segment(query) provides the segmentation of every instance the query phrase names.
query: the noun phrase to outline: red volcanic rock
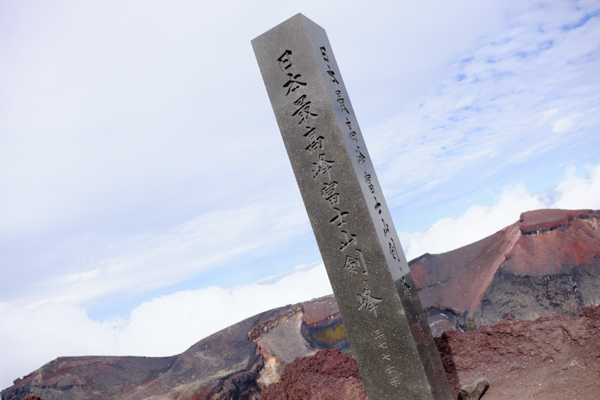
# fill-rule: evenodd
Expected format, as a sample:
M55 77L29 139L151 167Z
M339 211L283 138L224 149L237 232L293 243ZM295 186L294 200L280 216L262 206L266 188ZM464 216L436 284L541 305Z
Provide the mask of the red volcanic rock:
M328 319L336 318L339 314L339 309L333 296L329 296L314 301L308 302L303 304L303 316L302 320L309 328Z
M490 385L483 398L487 400L526 399L563 400L568 398L587 399L598 399L600 391L600 307L584 307L579 316L574 317L560 314L531 321L508 319L492 326L483 326L476 330L467 332L448 331L435 340L455 396L463 386L470 384L482 377L486 377ZM285 367L280 382L273 384L262 392L262 400L312 400L367 399L356 364L353 359L334 350L323 350L312 356L299 358Z
M504 318L509 317L531 320L561 312L576 316L583 306L600 305L600 214L591 210L538 210L521 214L521 220L480 241L446 253L435 255L427 254L410 262L411 271L422 302L427 311L432 330L436 336L448 329L473 329L478 326L494 324Z
M42 399L38 396L32 395L33 396L29 396L23 400L40 400Z
M436 340L449 380L456 395L461 386L468 384L485 375L491 385L483 398L487 400L524 399L562 400L571 398L584 399L600 399L600 307L583 308L580 316L574 317L560 314L531 321L508 319L492 326L482 326L478 330L460 333L452 330L446 332Z
M519 224L521 232L525 234L554 229L562 225L563 226L568 225L570 221L577 219L588 219L593 212L592 210L573 210L551 209L545 209L526 212L521 214Z
M266 388L262 394L262 400L337 400L341 399L350 400L368 400L364 387L362 383L356 362L353 358L334 349L330 349L319 351L316 355L299 358L287 365L282 374L280 381Z

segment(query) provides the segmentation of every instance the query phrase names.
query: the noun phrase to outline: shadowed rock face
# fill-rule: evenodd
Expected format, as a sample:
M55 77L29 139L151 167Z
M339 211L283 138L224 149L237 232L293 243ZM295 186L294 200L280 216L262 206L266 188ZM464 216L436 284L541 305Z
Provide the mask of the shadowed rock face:
M145 357L61 357L49 363L2 391L1 400L22 400L30 396L39 396L41 400L118 399L177 399L181 400L258 399L266 387L280 380L283 368L298 357L310 356L323 349L336 349L348 355L352 352L345 328L333 295L323 298L271 310L240 322L202 340L180 355L159 358ZM474 329L481 325L491 325L507 317L529 320L562 312L576 316L584 306L600 305L600 214L589 210L540 210L522 214L519 221L480 241L453 251L437 255L427 254L410 262L411 270L434 335L438 336L448 329L459 331ZM322 385L331 383L327 377ZM342 386L353 391L352 386Z

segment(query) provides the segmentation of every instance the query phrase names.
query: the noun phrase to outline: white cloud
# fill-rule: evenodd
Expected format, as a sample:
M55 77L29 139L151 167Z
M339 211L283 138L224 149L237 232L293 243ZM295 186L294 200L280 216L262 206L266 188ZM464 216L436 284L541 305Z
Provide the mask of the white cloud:
M568 132L570 128L574 121L570 118L562 118L553 123L552 127L552 131L555 133L562 134Z
M12 385L13 380L31 372L58 356L111 355L165 356L181 353L202 338L251 316L273 308L308 300L333 293L322 262L300 267L282 276L274 277L269 283L258 282L231 289L213 287L192 291L182 291L145 302L133 310L129 319L100 322L92 321L81 307L73 304L49 302L33 308L25 308L6 303L0 303L0 389Z
M96 251L106 251L100 261L78 266L74 271L58 271L56 275L35 283L36 290L12 295L12 302L27 306L50 301L82 304L122 292L137 293L154 290L181 282L207 270L231 263L243 256L247 260L259 257L289 245L293 238L299 236L308 228L307 217L299 199L282 196L275 200L267 200L238 209L216 211L190 220L165 232L141 234L123 238L109 238L103 246L96 244ZM78 262L85 262L84 256Z
M555 191L556 199L552 205L553 208L574 209L600 209L600 165L594 166L586 166L586 175L578 175L573 167L568 170L566 179L558 185Z
M458 218L443 218L424 231L411 233L403 233L400 238L408 260L413 259L425 253L443 253L463 246L484 238L517 221L522 212L545 208L580 209L600 209L600 164L593 167L587 167L583 174L578 175L573 167L568 169L566 178L557 187L553 192L534 195L527 192L524 185L509 186L504 189L496 204L489 206L474 205Z

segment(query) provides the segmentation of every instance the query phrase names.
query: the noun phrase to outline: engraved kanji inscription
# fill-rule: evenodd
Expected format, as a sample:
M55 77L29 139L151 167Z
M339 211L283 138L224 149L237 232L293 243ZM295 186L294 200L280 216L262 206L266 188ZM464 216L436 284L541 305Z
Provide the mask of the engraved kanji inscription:
M384 236L388 237L387 236L387 235L390 231L389 229L389 225L386 223L385 223L384 219L380 220L382 221L383 227Z
M292 113L292 116L296 116L300 117L300 121L297 123L299 124L303 123L306 119L310 117L314 118L318 116L319 114L311 112L311 101L307 101L307 96L302 94L293 104L299 107Z
M353 274L358 274L359 272L363 275L368 275L368 270L361 250L356 249L356 257L351 256L347 255L343 269L347 271L348 273Z
M366 159L364 155L361 153L360 148L358 145L355 151L357 156L357 159L360 164L364 164Z
M358 141L357 138L356 132L352 129L351 122L348 118L347 116L346 118L346 125L347 125L350 132L349 135L352 140L356 142Z
M356 294L359 302L358 309L360 311L365 310L371 313L377 318L377 307L383 300L372 296L370 288L364 288L362 294Z
M320 47L321 54L324 60L328 63L330 62L327 56L326 52L326 48L322 46L323 47Z
M339 200L339 192L338 194L336 190L338 183L334 181L330 183L325 183L321 191L322 196L328 201L331 206L338 204Z
M309 144L305 149L312 153L315 151L323 150L324 147L323 144L324 137L316 134L314 128L306 134L304 136L308 137L309 143Z
M371 182L371 175L366 172L365 173L365 182L366 182L371 193L374 194L375 192L374 186Z
M416 287L410 298L411 288L405 288L399 279L406 275L404 283L412 284L405 258L393 224L374 170L354 112L332 49L323 30L303 15L298 14L252 41L267 90L319 247L353 346L369 398L373 400L452 400L452 393L439 390L439 382L444 373L428 329L426 317L418 300ZM433 347L430 355L426 353L423 342ZM431 357L437 364L430 364Z
M292 66L291 56L293 51L289 50L285 50L285 51L277 60L282 71L286 70Z
M339 227L347 223L345 219L345 217L350 213L346 211L342 212L339 208L335 207L333 209L336 213L336 214L329 222Z
M291 73L286 74L289 78L289 79L283 86L283 87L288 89L286 95L286 96L300 88L302 86L307 86L307 82L301 82L298 78L302 77L299 73L295 75Z
M323 175L328 174L329 170L330 170L335 162L336 161L329 160L325 160L325 154L319 154L318 160L317 161L313 163L313 173L314 173L313 177L315 178L320 175Z
M375 203L374 207L378 212L380 215L382 212L381 207L381 203L378 202L376 198L377 197L374 197L376 205Z
M341 243L341 246L339 250L343 251L344 250L351 244L356 245L356 234L349 233L346 231L342 230L341 233L343 239Z
M395 244L393 238L390 238L389 247L390 252L394 260L400 261L400 257L399 255Z
M339 84L335 76L335 72L329 69L327 72L329 76L331 81L334 83Z
M341 108L342 112L345 112L349 114L349 112L346 107L344 98L341 97L341 92L340 90L336 90L335 92L338 97L336 100L339 104Z
M360 267L360 260L351 256L347 255L345 263L343 269L347 271L350 274L358 274L358 270Z

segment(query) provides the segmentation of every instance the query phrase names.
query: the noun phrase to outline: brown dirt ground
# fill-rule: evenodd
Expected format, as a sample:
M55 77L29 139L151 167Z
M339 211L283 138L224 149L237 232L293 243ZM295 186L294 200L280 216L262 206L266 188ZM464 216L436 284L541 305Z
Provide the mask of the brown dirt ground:
M435 339L456 398L460 387L467 385L484 376L489 380L491 386L481 399L486 400L514 399L525 400L600 400L600 307L584 307L577 318L561 314L530 321L506 319L493 326L485 326L473 331L460 333L452 330ZM335 350L322 350L313 356L298 358L286 366L279 382L268 387L262 394L263 400L367 400L355 360Z
M469 384L484 375L489 381L491 386L481 399L488 400L513 399L526 400L558 400L575 399L600 400L600 307L585 307L577 318L561 314L532 321L506 319L491 327L484 326L475 331L460 333L449 330L436 340L451 384L456 395L460 386Z

